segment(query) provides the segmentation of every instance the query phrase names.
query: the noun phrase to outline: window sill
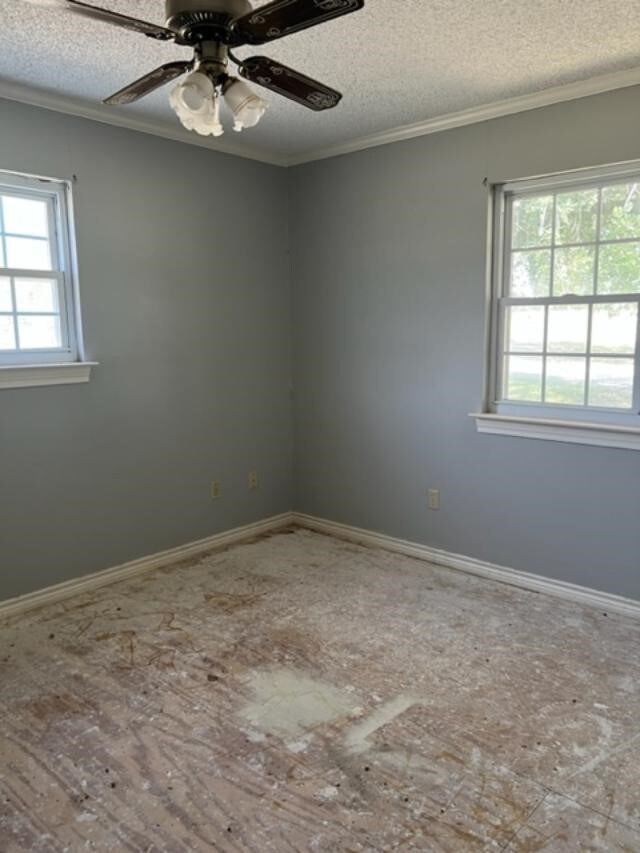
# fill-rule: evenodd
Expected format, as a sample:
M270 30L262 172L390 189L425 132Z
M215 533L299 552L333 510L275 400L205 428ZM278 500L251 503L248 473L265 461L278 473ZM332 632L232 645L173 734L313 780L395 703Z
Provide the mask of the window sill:
M97 366L97 362L70 362L66 363L30 365L10 365L0 366L0 390L33 387L87 383L90 381L92 367Z
M627 427L603 423L595 423L509 416L487 413L473 413L469 416L475 418L478 433L590 445L640 451L640 428Z

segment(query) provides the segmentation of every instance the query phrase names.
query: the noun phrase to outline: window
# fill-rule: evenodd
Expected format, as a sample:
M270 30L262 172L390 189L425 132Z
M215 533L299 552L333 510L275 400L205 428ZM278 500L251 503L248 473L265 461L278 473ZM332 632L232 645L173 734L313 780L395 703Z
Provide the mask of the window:
M72 229L70 185L66 182L0 172L0 389L87 382L94 363L83 361L80 315Z
M77 294L73 265L69 210L69 189L66 183L21 176L0 172L0 367L75 362L81 358Z
M491 412L503 415L640 427L640 165L500 185L495 188L492 366L489 388Z

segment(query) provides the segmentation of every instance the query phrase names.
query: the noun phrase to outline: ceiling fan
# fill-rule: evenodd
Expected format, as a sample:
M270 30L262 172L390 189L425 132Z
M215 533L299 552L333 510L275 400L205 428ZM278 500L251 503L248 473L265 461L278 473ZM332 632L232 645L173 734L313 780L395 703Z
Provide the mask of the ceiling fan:
M107 105L127 105L149 94L167 83L183 78L170 94L170 103L185 127L201 134L219 136L224 132L220 117L220 98L224 100L234 116L234 131L256 125L269 105L241 80L228 74L229 59L235 63L242 77L315 111L321 111L335 107L343 97L339 92L265 56L238 58L232 50L243 45L260 45L359 10L366 0L274 0L254 10L250 0L165 0L166 22L164 27L75 0L27 0L34 5L61 8L82 17L109 24L161 41L172 41L178 45L192 48L195 56L189 61L175 61L164 64L104 100Z

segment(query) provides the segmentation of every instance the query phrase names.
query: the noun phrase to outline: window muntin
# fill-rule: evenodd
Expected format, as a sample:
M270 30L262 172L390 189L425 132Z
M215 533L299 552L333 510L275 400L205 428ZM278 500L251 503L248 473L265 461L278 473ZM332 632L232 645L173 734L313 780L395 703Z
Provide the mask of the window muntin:
M48 363L73 361L80 357L75 318L76 309L71 252L71 239L68 208L68 188L65 183L21 176L0 172L0 365Z
M505 414L528 414L626 422L637 417L640 407L640 171L630 174L593 177L573 183L564 175L561 179L506 185L495 189L497 203L495 261L497 276L494 322L496 327L493 389L494 411Z

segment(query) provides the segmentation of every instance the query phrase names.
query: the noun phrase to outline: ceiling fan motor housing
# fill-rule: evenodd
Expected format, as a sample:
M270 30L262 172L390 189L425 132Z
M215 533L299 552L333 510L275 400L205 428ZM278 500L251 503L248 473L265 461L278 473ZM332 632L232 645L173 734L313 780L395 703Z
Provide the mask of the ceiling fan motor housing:
M254 11L252 0L165 0L166 25L162 26L100 7L84 0L25 0L32 3L63 8L85 19L106 23L160 41L191 47L193 59L167 62L111 95L103 102L111 106L123 106L134 102L179 78L191 75L173 91L182 92L201 83L208 90L204 99L212 113L196 126L189 117L188 129L219 134L222 130L217 112L217 90L232 80L227 73L229 58L238 66L241 77L275 92L315 111L336 107L342 97L340 93L274 60L261 56L238 59L231 48L246 45L260 45L364 8L365 0L270 0ZM252 93L247 96L250 102L242 121L236 116L238 128L254 126L264 111L259 99ZM193 112L199 110L189 105L194 93L190 91L190 101L184 99L183 106ZM242 80L234 83L236 93L241 90Z
M251 0L166 0L166 27L179 34L179 40L184 44L196 45L205 41L221 41L232 45L236 43L228 28L231 21L252 11Z

